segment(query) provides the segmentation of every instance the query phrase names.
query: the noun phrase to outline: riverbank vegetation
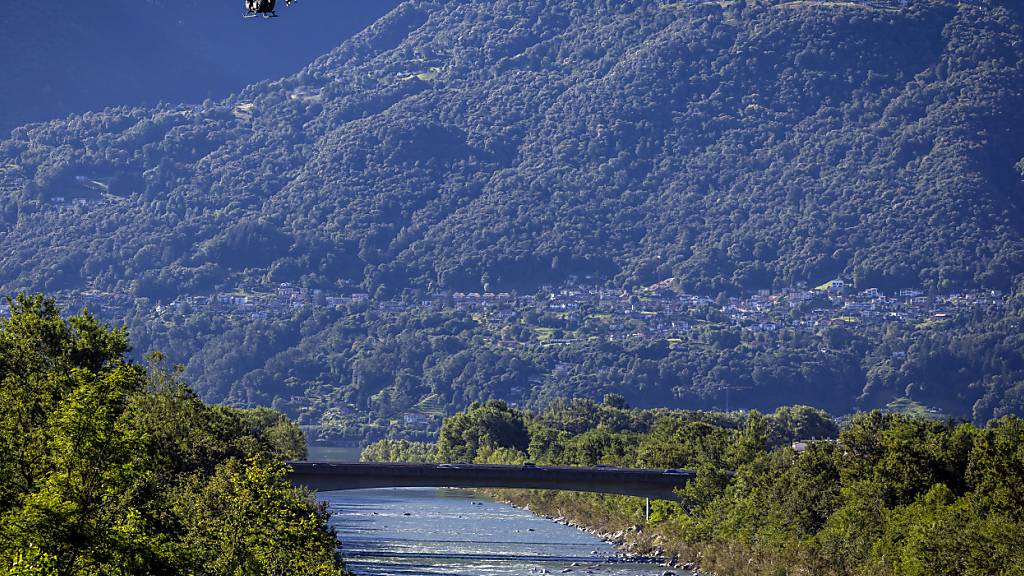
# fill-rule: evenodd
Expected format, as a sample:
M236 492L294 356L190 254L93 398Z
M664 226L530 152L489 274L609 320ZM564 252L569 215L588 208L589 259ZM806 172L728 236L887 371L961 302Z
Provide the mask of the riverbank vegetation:
M163 574L224 575L247 574L313 574L323 576L346 574L335 552L338 543L326 524L326 511L287 481L281 460L303 457L306 441L298 427L279 413L267 409L243 410L205 405L183 384L177 371L165 368L156 354L148 367L125 360L130 345L125 331L104 326L87 313L63 319L54 303L41 297L21 297L11 302L11 318L0 319L0 501L0 574L35 575Z
M446 420L436 445L383 441L366 449L364 459L414 459L444 462L521 463L529 460L541 465L606 465L697 470L697 479L679 491L679 502L655 502L649 524L644 522L643 501L632 497L540 491L503 491L503 496L538 513L562 517L602 533L623 532L651 549L657 547L683 561L697 560L703 570L736 576L761 574L870 575L1024 575L1024 421L1010 417L994 420L983 428L965 423L943 422L875 412L856 415L838 428L825 413L806 407L783 408L772 414L631 410L614 394L600 404L584 400L562 401L537 414L517 410L499 402L472 405L468 411Z

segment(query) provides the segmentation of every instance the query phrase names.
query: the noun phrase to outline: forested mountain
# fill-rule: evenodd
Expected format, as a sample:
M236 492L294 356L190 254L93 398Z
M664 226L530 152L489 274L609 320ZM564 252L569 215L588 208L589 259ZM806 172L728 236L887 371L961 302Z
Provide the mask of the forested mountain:
M1024 123L1024 51L1019 3L934 1L854 3L785 2L701 3L542 1L416 2L407 3L296 75L252 86L227 100L186 107L113 109L18 131L0 147L4 165L14 164L33 185L6 195L0 283L4 288L127 287L159 297L253 275L331 285L340 278L364 283L370 290L429 284L459 289L527 285L581 273L605 274L624 284L675 276L695 290L748 289L849 274L858 286L1009 287L1012 275L1024 271L1024 143L1014 131ZM54 196L73 196L75 175L112 185L83 210L51 209Z
M398 0L359 2L352 0L303 0L309 10L287 11L288 18L273 22L243 21L244 0L92 0L85 5L75 0L10 3L0 14L0 49L4 80L0 85L0 137L6 138L10 129L20 125L118 105L154 105L160 102L201 102L206 98L222 98L255 81L295 73L315 58L362 29L398 4Z
M184 108L116 109L17 131L0 152L35 184L5 201L2 284L6 287L134 286L140 292L161 296L250 274L331 283L339 277L392 288L413 283L475 289L484 279L499 288L587 272L607 275L627 284L676 276L695 289L748 288L849 274L861 285L1008 286L1011 275L1022 271L1022 141L1013 130L1024 123L1020 6L1013 2L917 1L902 9L881 4L797 2L702 3L531 1L409 2L293 77L256 85L225 101ZM68 177L114 178L120 186L84 211L47 210L50 198L69 195Z
M1020 410L1024 378L1020 296L1024 257L1024 138L1024 8L1009 0L659 2L648 0L409 1L292 77L257 83L226 99L194 105L116 108L17 129L0 146L0 290L125 290L156 304L253 285L278 284L367 293L377 301L445 290L527 292L577 276L624 288L676 277L676 289L712 296L844 277L855 289L918 287L936 294L981 287L1019 294L1000 319L958 318L951 333L927 324L866 336L841 332L758 337L701 329L669 347L587 341L567 350L511 350L504 335L485 334L471 314L424 314L382 318L363 309L297 310L291 319L221 321L204 315L161 317L141 308L131 323L142 341L186 361L203 398L240 404L272 403L309 423L356 422L340 408L368 410L382 422L429 401L449 410L493 397L539 402L564 395L622 392L632 401L724 407L819 403L839 413L906 395L979 420ZM287 16L317 9L312 2L290 8Z

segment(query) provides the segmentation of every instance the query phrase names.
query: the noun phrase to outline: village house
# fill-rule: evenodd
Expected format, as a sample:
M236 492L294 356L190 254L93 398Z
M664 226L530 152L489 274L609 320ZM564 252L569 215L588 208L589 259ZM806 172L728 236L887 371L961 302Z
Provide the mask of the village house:
M406 310L406 306L403 302L395 300L390 300L379 303L379 309L384 312L396 313Z
M862 302L852 301L844 303L843 309L848 312L854 312L852 313L874 310L875 306L872 302Z
M218 303L224 306L234 307L240 309L250 304L248 296L240 296L229 294L220 294L218 297Z
M516 315L515 311L510 309L502 309L490 312L489 316L502 321L508 321Z
M418 428L419 427L426 427L429 423L429 419L427 415L417 412L408 412L403 415L403 421L405 426Z
M882 296L881 292L876 288L869 288L861 292L860 296L864 298L872 299L876 299Z
M831 294L838 294L844 292L846 286L844 281L840 279L836 279L828 282L819 287L819 291L820 290L827 292Z
M289 283L281 283L276 292L278 296L290 300L299 299L302 295L302 289L293 286Z

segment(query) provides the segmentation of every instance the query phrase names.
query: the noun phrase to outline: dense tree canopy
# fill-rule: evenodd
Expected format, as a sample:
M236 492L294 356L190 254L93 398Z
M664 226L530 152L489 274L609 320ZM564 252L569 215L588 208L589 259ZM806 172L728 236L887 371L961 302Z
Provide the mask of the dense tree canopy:
M822 281L844 273L860 287L1007 288L1024 267L1021 161L1024 147L1013 128L1024 123L1024 50L1019 3L1006 0L832 2L765 0L719 3L557 0L444 1L412 0L294 76L257 84L225 100L187 107L117 108L17 130L0 147L0 169L4 169L0 288L120 287L158 298L252 277L332 286L341 279L387 294L408 286L466 289L527 287L586 273L626 286L677 276L684 287L708 293ZM54 207L53 198L85 199L83 207Z
M303 457L306 441L296 425L271 410L247 411L205 405L180 382L177 374L154 364L147 367L127 361L128 339L124 331L108 329L86 313L63 320L53 302L39 297L21 297L12 302L12 317L0 320L0 478L0 573L45 575L114 574L344 574L335 552L337 542L326 526L326 514L313 500L291 486L278 459Z
M1003 417L985 428L870 412L856 415L839 430L825 413L805 407L786 407L771 414L672 412L628 409L615 404L573 401L535 415L494 404L479 405L446 421L443 430L457 431L460 437L492 439L469 452L439 441L434 457L439 461L519 463L529 459L540 465L615 465L697 470L698 478L679 491L679 503L655 502L650 524L630 531L635 537L632 544L663 549L683 560L697 560L703 570L736 575L782 574L923 576L928 575L1018 575L1024 563L1024 420ZM642 499L617 496L527 491L502 494L535 511L569 518L609 534L644 521ZM429 449L422 445L401 447L386 441L391 459L421 458ZM519 439L506 434L511 421L529 430L529 448L523 451ZM363 454L371 460L384 454L375 444Z

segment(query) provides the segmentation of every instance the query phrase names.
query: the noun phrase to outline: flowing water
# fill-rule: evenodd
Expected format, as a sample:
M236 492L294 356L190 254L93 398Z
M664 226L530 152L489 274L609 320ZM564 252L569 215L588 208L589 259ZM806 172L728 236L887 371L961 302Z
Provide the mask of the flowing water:
M327 502L332 516L331 521L343 543L343 552L348 568L360 576L531 576L539 574L589 574L607 576L659 576L670 570L655 563L633 563L615 562L615 548L587 533L543 519L508 505L481 499L463 492L443 489L407 488L328 492L319 494L319 498ZM672 569L679 576L689 573Z

